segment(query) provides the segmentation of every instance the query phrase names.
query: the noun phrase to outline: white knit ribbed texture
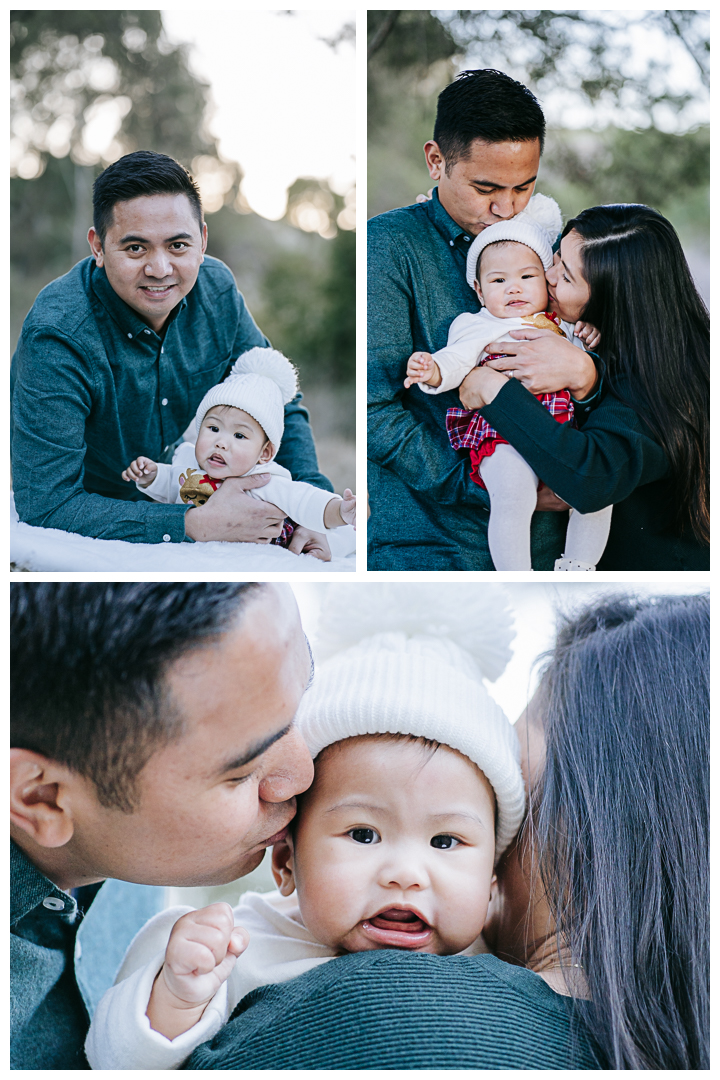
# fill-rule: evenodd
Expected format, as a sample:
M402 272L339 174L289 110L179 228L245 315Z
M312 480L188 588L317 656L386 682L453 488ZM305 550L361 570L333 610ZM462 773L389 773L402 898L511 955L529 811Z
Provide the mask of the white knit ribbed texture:
M211 408L220 405L236 407L248 413L260 424L277 454L282 439L284 428L284 405L292 399L297 391L297 373L290 361L275 349L255 347L239 357L225 381L210 388L201 401L196 413L196 434L199 434L204 417Z
M321 655L333 654L320 665L314 684L305 694L298 713L298 723L313 756L332 743L352 736L390 732L426 737L458 750L479 766L493 788L497 800L496 859L517 832L524 813L524 788L519 767L519 747L514 729L482 683L483 671L496 679L510 657L511 620L506 597L500 586L479 584L391 584L331 585L320 621L319 640ZM472 654L460 642L466 637L471 644ZM373 621L381 633L371 633Z
M493 243L509 240L525 244L538 254L546 270L553 264L552 246L562 227L562 219L559 206L555 200L539 193L531 197L526 208L509 220L495 223L482 230L472 243L468 253L466 267L466 278L472 289L476 277L478 259L483 249Z

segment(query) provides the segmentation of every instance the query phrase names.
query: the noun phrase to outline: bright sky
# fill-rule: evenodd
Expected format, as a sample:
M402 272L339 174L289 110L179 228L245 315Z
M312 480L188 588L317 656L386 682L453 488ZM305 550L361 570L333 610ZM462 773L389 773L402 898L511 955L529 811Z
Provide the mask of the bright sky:
M274 220L283 216L286 206L286 189L300 176L326 177L337 192L344 195L355 179L355 46L344 41L333 49L319 38L333 38L345 23L354 20L354 12L333 10L280 12L242 11L203 12L200 17L195 9L162 11L165 30L171 40L190 44L190 69L209 82L216 109L208 127L220 139L220 152L226 159L239 162L245 175L242 190L254 212Z
M556 609L566 611L592 601L594 597L626 591L643 596L676 593L706 592L707 586L700 575L684 575L682 582L676 584L656 583L647 585L635 582L626 586L622 583L603 584L566 582L561 585L550 583L504 583L514 612L516 636L512 644L513 656L504 674L494 683L486 683L487 689L513 723L524 709L536 685L533 667L536 657L552 645L554 634ZM326 584L292 583L306 631L312 643L323 589L333 588L332 583ZM482 588L482 584L468 583L468 589ZM362 582L355 587L363 588Z
M656 68L660 85L667 85L673 93L690 93L695 99L679 118L670 108L659 108L655 117L656 125L665 131L686 130L696 125L709 123L709 101L707 92L702 84L696 64L683 45L659 29L641 21L646 11L625 10L621 5L616 5L616 10L593 10L592 14L608 25L607 42L622 48L629 45L631 49L629 59L621 59L618 51L618 66L625 77L643 76L652 64ZM645 123L627 103L612 107L600 102L593 106L574 94L571 86L548 93L541 98L549 125L570 128L602 128L610 124L631 128ZM471 67L477 65L471 46L461 65ZM626 31L626 19L632 20Z

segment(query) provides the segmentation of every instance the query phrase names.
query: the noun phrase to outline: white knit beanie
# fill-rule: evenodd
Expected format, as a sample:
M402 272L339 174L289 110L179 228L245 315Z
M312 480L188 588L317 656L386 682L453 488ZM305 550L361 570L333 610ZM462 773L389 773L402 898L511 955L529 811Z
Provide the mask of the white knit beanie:
M383 733L407 734L434 740L463 753L481 769L494 791L497 803L496 860L515 836L524 816L525 792L519 765L519 746L515 730L483 685L483 677L493 681L502 673L511 655L509 644L514 635L506 594L500 585L453 583L395 583L326 585L316 647L320 670L303 698L296 719L313 758L328 745L353 736Z
M274 455L278 452L284 431L284 405L291 401L297 393L297 372L291 362L279 352L271 348L255 347L239 356L226 379L209 390L201 401L196 414L196 432L199 436L204 417L211 408L220 405L234 406L245 411L260 424L273 447Z
M481 253L488 245L504 240L514 241L525 244L538 254L546 271L552 265L553 259L552 246L562 227L562 220L559 206L555 200L541 194L536 194L531 197L526 208L511 219L488 226L473 240L467 258L466 275L468 283L472 288L475 280L478 261Z

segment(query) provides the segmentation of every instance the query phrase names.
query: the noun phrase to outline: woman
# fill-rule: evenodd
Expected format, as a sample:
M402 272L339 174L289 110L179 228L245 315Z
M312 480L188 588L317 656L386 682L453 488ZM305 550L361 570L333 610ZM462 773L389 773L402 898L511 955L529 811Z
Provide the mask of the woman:
M709 601L697 595L639 602L620 597L600 604L563 625L536 696L518 726L524 770L530 786L530 807L525 828L498 870L499 892L486 937L498 957L541 971L560 993L564 981L576 998L576 1008L608 1068L708 1069L709 877L708 873L709 795Z
M708 602L706 597L670 597L641 602L619 599L590 609L564 626L521 734L525 774L530 786L530 812L519 842L499 867L498 893L486 932L498 956L442 957L384 950L341 957L285 984L259 988L245 998L218 1037L198 1049L185 1067L193 1069L704 1068L708 1068L708 758Z
M507 355L469 373L459 391L464 407L476 409L518 450L548 487L583 514L614 505L610 539L597 570L698 570L709 568L709 324L707 311L696 290L675 231L664 217L646 206L621 204L587 209L566 225L554 266L547 272L551 304L562 319L572 322L581 319L595 325L602 334L598 350L604 364L600 386L588 358L548 331L518 331L518 345L493 343L487 347ZM531 394L570 387L578 401L579 430L542 416Z

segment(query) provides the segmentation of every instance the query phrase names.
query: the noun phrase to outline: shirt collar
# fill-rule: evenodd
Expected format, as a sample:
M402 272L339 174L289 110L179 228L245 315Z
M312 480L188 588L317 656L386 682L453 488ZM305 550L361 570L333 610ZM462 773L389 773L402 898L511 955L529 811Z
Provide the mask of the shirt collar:
M114 320L126 338L134 339L139 335L144 335L144 331L149 330L154 333L132 308L119 297L109 282L104 268L93 265L91 269L91 286L96 296ZM187 306L187 297L184 296L170 314L166 327L177 318L178 314Z
M466 254L474 238L463 230L450 216L441 203L439 197L439 189L435 187L432 193L432 198L426 205L430 219L441 234L451 247L455 247Z
M77 907L76 900L61 890L40 872L30 861L18 845L11 839L11 926L35 908L47 901L52 900L53 904L45 904L48 914L74 914Z

